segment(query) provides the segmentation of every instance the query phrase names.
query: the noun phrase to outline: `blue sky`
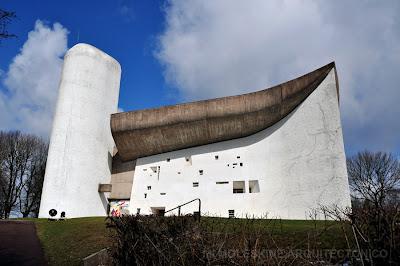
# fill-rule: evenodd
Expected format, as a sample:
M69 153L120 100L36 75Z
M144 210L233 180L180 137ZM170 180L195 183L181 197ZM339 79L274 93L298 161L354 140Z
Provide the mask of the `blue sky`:
M92 44L117 59L122 67L122 75L119 106L125 111L154 107L181 102L237 94L266 88L304 74L332 61L336 61L340 83L340 104L346 152L350 155L363 149L388 151L400 154L399 122L400 112L400 74L400 17L400 2L395 0L381 1L333 1L269 0L240 1L220 0L206 1L202 0L136 1L18 1L4 0L0 5L4 9L15 11L18 18L9 26L9 31L16 34L18 38L3 41L0 47L0 130L18 129L48 137L56 98L63 53L79 41Z
M75 43L82 42L92 44L109 54L119 61L123 69L120 96L120 107L125 110L138 109L171 104L176 101L164 81L161 66L153 55L157 36L163 30L163 1L97 1L95 6L92 1L3 1L2 7L16 12L18 17L10 26L9 31L18 35L18 39L3 41L1 48L0 69L6 71L12 59L19 51L26 40L28 32L34 29L35 21L39 19L50 24L58 22L68 30L68 47L72 47Z

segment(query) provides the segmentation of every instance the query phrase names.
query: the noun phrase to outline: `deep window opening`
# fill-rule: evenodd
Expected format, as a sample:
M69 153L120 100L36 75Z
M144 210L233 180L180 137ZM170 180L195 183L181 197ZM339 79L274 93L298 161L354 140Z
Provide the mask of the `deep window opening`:
M152 207L150 208L151 210L153 215L158 216L164 216L165 212L165 207Z
M259 185L259 181L257 180L250 180L249 183L249 193L259 193L260 191Z
M185 156L185 160L187 164L192 165L192 157L190 156L186 157Z
M233 193L236 194L241 193L245 193L245 181L233 181Z
M158 166L157 168L157 166L153 166L149 168L154 172L152 173L157 173Z

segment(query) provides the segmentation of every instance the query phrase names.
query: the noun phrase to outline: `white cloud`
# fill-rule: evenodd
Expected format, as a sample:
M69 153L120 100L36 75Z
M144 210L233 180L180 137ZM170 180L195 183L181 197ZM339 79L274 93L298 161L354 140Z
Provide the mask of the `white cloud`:
M340 79L342 116L347 150L351 152L360 149L369 149L400 150L400 141L398 137L400 126L398 119L400 115L400 90L398 86L400 82L400 25L399 19L400 1L336 1L270 0L239 1L221 0L210 1L196 0L171 0L166 9L166 30L159 36L159 48L156 55L165 68L165 78L178 88L184 98L192 100L234 94L261 89L297 77L334 60L337 64Z
M130 22L134 20L135 16L134 14L133 3L131 0L120 0L118 3L117 9L118 13L123 19L126 22Z
M28 38L21 49L20 53L15 57L9 67L8 72L2 75L4 87L0 92L0 129L4 130L17 129L47 137L49 136L51 127L53 113L58 92L58 86L63 62L61 58L67 50L67 38L68 30L58 23L54 23L51 27L38 19L35 24L35 29L28 33Z

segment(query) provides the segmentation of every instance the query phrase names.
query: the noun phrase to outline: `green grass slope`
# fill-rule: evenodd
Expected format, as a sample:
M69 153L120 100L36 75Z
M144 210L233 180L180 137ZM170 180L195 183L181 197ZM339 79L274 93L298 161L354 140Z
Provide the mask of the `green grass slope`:
M70 219L63 221L50 221L46 219L31 219L36 223L37 233L43 247L46 256L50 265L81 265L83 258L111 245L110 235L106 225L104 217L93 217L89 218L84 218Z
M82 218L70 219L63 221L49 221L46 219L28 219L35 222L37 228L37 232L50 266L51 265L81 265L82 259L102 249L112 245L112 232L106 228L106 219L103 217L94 217L90 218ZM232 234L243 234L250 222L252 227L273 234L277 245L281 247L285 247L289 246L303 249L308 247L309 239L318 235L318 248L324 249L329 248L346 248L346 243L342 228L338 223L330 221L309 221L287 220L257 220L214 218L203 217L201 223L211 231L218 232L228 232Z

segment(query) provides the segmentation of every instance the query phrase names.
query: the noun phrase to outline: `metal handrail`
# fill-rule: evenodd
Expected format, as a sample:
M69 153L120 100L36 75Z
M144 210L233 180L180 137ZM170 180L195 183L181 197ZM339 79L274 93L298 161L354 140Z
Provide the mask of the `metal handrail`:
M164 214L172 211L178 209L178 216L181 216L181 207L182 207L197 200L199 203L198 214L199 212L199 219L200 221L201 211L201 199L199 198L195 198L197 199L194 199L183 204L179 205L176 207L164 212Z

